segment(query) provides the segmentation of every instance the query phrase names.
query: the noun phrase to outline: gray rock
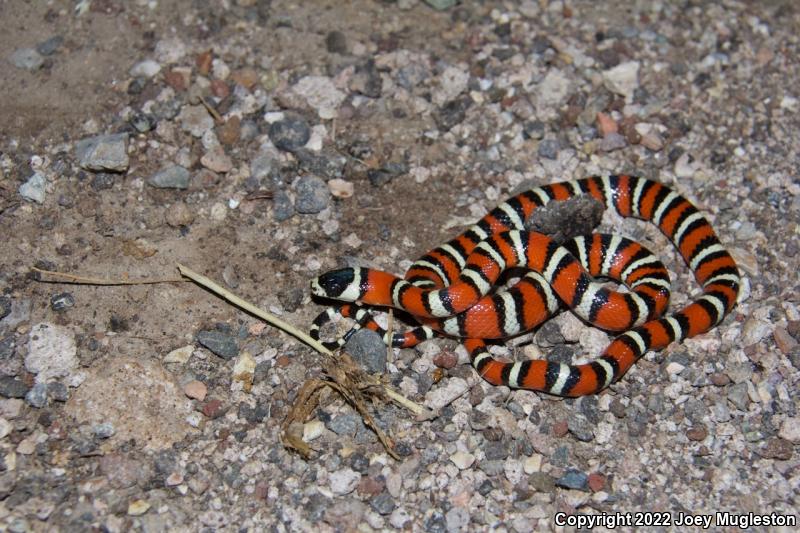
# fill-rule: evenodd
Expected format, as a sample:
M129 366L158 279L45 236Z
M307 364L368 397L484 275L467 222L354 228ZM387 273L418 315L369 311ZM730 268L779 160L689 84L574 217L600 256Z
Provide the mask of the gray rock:
M187 105L181 108L178 120L181 124L181 128L195 137L200 138L208 131L212 130L215 124L213 118L203 105Z
M44 57L36 50L32 48L20 48L13 52L10 57L11 62L17 67L31 71L39 70L44 64Z
M63 37L58 35L50 38L36 45L37 52L43 56L48 56L54 54L63 43L64 39Z
M109 438L115 434L115 428L112 422L104 422L92 426L92 432L94 436L100 439L105 439Z
M160 72L162 66L157 61L150 59L146 59L133 66L130 71L130 75L136 78L140 77L145 78L151 78Z
M579 440L585 442L589 442L594 439L593 426L584 416L571 416L568 420L568 427L570 432Z
M356 361L370 373L382 373L386 371L387 353L387 349L380 335L373 331L368 329L360 329L350 337L345 345L345 351L351 355Z
M370 59L364 63L356 67L355 72L350 81L349 86L350 90L371 98L380 98L383 86L381 75L376 69L374 61Z
M69 399L69 394L67 386L60 382L56 381L47 384L47 393L49 397L56 401L61 402L65 402Z
M295 209L290 197L286 191L281 190L274 193L273 200L273 217L275 221L280 222L291 218L295 213Z
M7 296L0 296L0 320L4 319L7 316L11 313L12 305L12 300Z
M540 157L553 160L557 159L560 148L560 144L558 140L554 139L548 139L540 142L537 153Z
M2 327L8 331L12 330L23 322L30 320L32 303L30 299L18 299L10 300L10 311L2 320Z
M23 381L18 380L11 376L0 376L0 396L7 398L24 398L28 392L29 388Z
M260 180L268 177L273 170L274 162L274 157L268 153L260 153L251 161L250 166L251 176Z
M559 243L565 243L568 247L573 245L565 241L576 236L589 234L599 225L605 209L602 203L586 195L582 195L563 201L552 202L542 207L535 209L532 215L525 223L525 228L542 233L552 238Z
M509 456L508 441L498 440L500 441L492 441L487 443L484 447L484 451L486 460L500 460L505 459Z
M562 487L575 490L588 491L588 476L584 473L570 468L563 476L555 481L555 485Z
M439 511L435 511L424 521L423 526L426 533L445 533L447 530L447 524L445 516Z
M156 119L152 115L140 112L134 112L129 121L130 125L140 133L145 133L152 130L156 125Z
M342 177L345 166L347 162L346 158L334 152L324 152L318 153L302 148L296 151L295 155L303 168L310 173L328 178L337 178Z
M189 187L190 177L189 171L183 167L178 165L173 165L159 171L148 179L149 184L157 188L165 188L186 189Z
M91 182L91 186L93 190L98 191L106 190L111 189L116 181L113 174L106 172L99 172L95 174Z
M541 121L535 120L526 122L523 126L523 135L525 138L539 140L543 138L545 133L545 124Z
M367 173L368 178L373 186L382 186L384 185L396 177L404 174L408 172L408 165L404 162L390 162L377 169L370 169Z
M32 175L26 182L19 187L19 192L22 197L27 200L39 203L43 203L45 198L46 188L47 183L45 177L41 174L37 172Z
M618 133L613 132L611 133L607 133L597 144L597 149L602 152L609 152L627 147L627 142L624 136Z
M77 356L77 349L74 334L70 328L50 323L38 323L32 327L29 335L28 352L25 358L25 368L30 372L37 375L36 379L37 383L46 383L52 379L68 376L79 366L80 362Z
M747 390L747 384L743 382L731 386L727 395L729 401L741 411L747 412L750 400Z
M355 452L348 458L350 466L353 470L362 474L365 474L369 468L370 463L368 458L362 453L357 451Z
M196 338L199 343L215 354L227 360L231 359L237 356L239 352L238 346L235 339L229 334L216 330L205 330L198 332Z
M392 497L388 492L384 491L370 499L370 505L374 511L384 516L392 513L396 506L394 499Z
M120 133L119 134L101 135L82 139L76 143L76 156L79 166L87 170L102 171L113 171L122 172L128 169L129 163L127 149L128 133Z
M5 337L0 339L0 364L4 362L9 362L15 353L16 343L14 334L10 334ZM11 375L15 372L6 371L10 367L4 368L0 366L0 371L6 370L5 373Z
M317 176L302 176L298 181L295 187L296 195L295 208L299 214L314 214L318 213L327 207L331 197L331 194L326 182Z
M278 298L285 311L290 312L290 313L295 311L299 308L306 293L306 291L299 287L295 287L278 293Z
M347 54L347 42L345 34L340 31L335 30L328 33L325 40L326 48L329 53Z
M442 131L447 131L464 120L466 116L466 112L471 105L472 101L468 96L464 96L451 101L447 103L440 109L436 113L434 117L438 127Z
M500 460L487 460L479 462L477 467L490 477L500 475L504 470L504 461Z
M425 0L426 4L435 9L441 11L445 10L457 4L457 0Z
M36 383L27 393L25 396L25 401L34 408L43 408L47 403L47 383Z
M281 120L277 121L271 124L268 131L269 138L276 147L281 150L292 152L304 146L308 141L310 137L311 131L306 121L299 117L295 116L288 116Z
M65 292L54 295L50 298L50 302L51 308L55 311L63 311L74 306L75 302L74 298L69 292Z
M360 418L351 414L344 414L336 416L326 423L326 427L338 435L353 436L359 428L359 427L363 425Z

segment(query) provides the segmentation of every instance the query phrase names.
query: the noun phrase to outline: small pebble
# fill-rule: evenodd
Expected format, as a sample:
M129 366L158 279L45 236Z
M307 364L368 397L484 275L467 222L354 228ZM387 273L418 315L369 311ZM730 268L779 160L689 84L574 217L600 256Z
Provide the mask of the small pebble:
M82 139L76 143L75 151L78 164L84 169L96 171L105 171L124 172L129 167L129 159L127 151L128 133L119 133L121 134L101 135Z
M12 307L12 300L8 296L0 296L0 320L4 319L7 316L11 313Z
M627 98L632 98L635 89L639 87L638 73L640 65L639 61L629 61L602 72L604 83L608 89Z
M327 207L331 197L331 193L326 182L315 176L302 176L295 186L296 195L295 208L299 214L314 214L318 213Z
M233 167L233 163L230 157L225 152L221 146L217 145L208 150L200 159L201 164L208 169L218 173L228 173Z
M143 500L139 499L130 503L127 510L128 515L133 516L139 516L143 515L150 509L151 505L147 502Z
M14 51L10 57L11 62L17 67L25 70L34 71L40 69L44 64L44 58L36 49L30 48L21 48Z
M181 128L195 137L200 138L207 132L211 130L215 124L213 119L204 106L200 105L187 105L182 108L178 116L178 120L181 124Z
M190 180L190 172L185 168L178 165L173 165L157 172L148 179L149 184L157 188L165 188L188 189Z
M784 420L778 433L781 438L795 444L800 443L800 417L789 417Z
M133 66L129 72L132 77L139 78L139 77L146 78L151 78L160 72L161 66L159 63L151 59L142 61Z
M326 48L329 53L346 54L347 52L347 42L345 34L339 31L332 31L327 34L325 41Z
M344 180L339 178L335 178L328 182L328 186L331 191L332 195L337 198L349 198L353 196L354 192L354 187L353 183Z
M595 493L601 491L605 487L606 481L606 477L599 473L595 472L588 475L587 484L590 490Z
M602 136L612 133L618 133L618 126L617 122L613 120L610 116L604 113L600 112L597 115L598 130Z
M52 399L59 402L66 402L69 398L69 392L68 387L64 384L58 381L54 381L47 384L47 395Z
M145 133L152 130L156 125L156 119L151 115L134 111L129 120L129 124L140 133Z
M6 419L0 416L0 439L5 438L13 429L12 424Z
M30 389L23 381L16 379L12 376L0 376L0 396L7 398L24 398Z
M205 403L202 407L202 412L207 418L214 419L219 417L224 413L223 404L221 400L217 399L212 399Z
M288 116L281 120L271 123L268 132L269 138L276 147L281 150L292 152L304 146L308 141L311 135L311 131L309 126L306 121L299 117L295 116Z
M588 477L585 473L570 468L564 475L555 481L555 485L562 487L575 490L588 491Z
M208 349L215 354L227 360L232 359L238 355L239 351L238 345L235 339L229 334L216 330L202 330L196 335L197 342Z
M73 296L67 292L54 295L50 298L50 302L51 308L55 311L63 311L72 307L76 304Z
M387 349L380 335L373 331L363 327L350 337L345 345L345 351L351 355L356 361L370 373L382 373L386 371L387 353Z
M193 380L186 384L183 388L184 394L188 397L199 401L203 401L207 394L207 389L206 385L202 382L197 380Z
M38 408L44 407L47 403L47 383L35 383L25 396L26 402L33 407Z
M447 350L443 350L436 355L433 359L433 364L440 368L449 369L454 368L458 362L458 356L451 351Z
M475 461L475 456L467 452L459 451L450 456L450 461L457 466L460 470L464 470L472 466Z
M341 470L333 472L329 476L330 488L333 493L337 495L341 495L348 494L354 491L358 484L361 478L361 474L349 468L346 468Z
M469 510L461 506L455 506L450 508L445 515L446 530L449 532L467 531L470 523L470 514Z
M62 36L57 35L50 38L36 45L36 49L38 53L44 56L49 56L55 53L60 47L63 43L64 39Z
M254 377L256 366L256 361L248 350L243 350L236 359L232 372L233 380L242 382L244 392L250 392L253 384Z
M354 435L359 428L363 425L361 421L357 416L350 414L342 414L331 419L326 425L330 430L339 435L350 436Z
M569 431L569 424L567 420L561 420L554 423L552 427L552 432L555 437L560 438L565 436Z
M92 432L97 438L102 439L106 439L111 437L117 432L112 422L104 422L94 425L92 428Z
M560 148L560 144L557 140L553 139L548 139L540 142L538 148L537 152L540 157L553 160L557 159Z
M457 4L457 0L425 0L425 3L436 10L443 11Z
M44 202L47 182L45 177L41 174L37 172L32 175L28 180L19 187L19 194L26 200L36 202L40 204Z
M794 447L790 441L775 437L768 440L766 445L758 450L758 454L765 458L772 459L776 459L784 461L791 459L794 452Z
M306 442L310 442L318 438L323 434L324 430L324 424L319 420L315 419L304 424L303 427L303 435L302 440Z
M601 140L597 142L597 149L602 152L609 152L627 147L627 142L624 136L618 133L609 133L602 138Z
M536 120L526 122L523 126L523 136L528 139L540 140L544 137L546 128L544 123L540 121Z
M689 440L696 441L703 441L708 435L708 430L701 423L687 430L686 435Z
M290 196L286 191L281 190L274 193L272 202L273 210L273 217L275 221L280 222L287 220L295 215L295 209Z
M392 496L387 492L382 492L370 499L370 507L383 516L391 514L396 508L396 504Z
M165 220L169 226L177 228L191 225L195 218L195 211L184 202L177 202L165 211Z
M472 101L469 97L460 97L447 103L436 112L434 118L439 129L444 132L448 131L458 124L464 121L466 117L466 112L471 105Z
M164 358L164 363L174 363L185 364L190 358L193 353L194 349L194 345L188 345L176 349L169 352Z

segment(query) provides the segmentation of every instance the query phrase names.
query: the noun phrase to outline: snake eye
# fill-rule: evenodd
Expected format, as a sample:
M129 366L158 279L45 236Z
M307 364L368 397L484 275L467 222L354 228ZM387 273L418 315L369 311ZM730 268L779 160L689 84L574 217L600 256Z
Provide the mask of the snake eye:
M332 298L338 298L355 279L354 269L349 268L334 270L321 275L315 280L317 285L322 291L317 295Z

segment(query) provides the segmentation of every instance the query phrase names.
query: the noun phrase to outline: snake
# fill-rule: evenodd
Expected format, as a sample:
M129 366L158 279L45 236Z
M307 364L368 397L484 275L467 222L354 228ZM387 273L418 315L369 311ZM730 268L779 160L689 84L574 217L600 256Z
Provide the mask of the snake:
M689 200L665 185L651 179L626 175L590 177L535 187L509 198L452 240L432 250L411 265L403 277L376 269L356 267L331 270L311 280L312 295L347 303L322 312L312 324L311 336L319 339L320 327L338 312L384 335L362 306L390 307L405 311L422 324L418 328L385 339L391 346L409 347L439 332L461 339L477 372L489 383L572 398L600 392L623 377L641 356L711 330L733 311L742 281L734 259L721 243L708 220ZM545 235L523 229L534 210L555 201L561 201L587 194L623 217L639 218L653 223L672 242L702 288L702 293L682 309L665 315L670 294L667 270L648 249L619 235L598 234L576 237L561 245ZM569 364L547 360L501 361L491 355L487 341L509 337L530 330L554 314L562 304L589 324L618 334L598 356L584 364ZM521 269L526 273L508 289L497 286L502 274ZM629 291L614 291L594 278L607 277L623 283Z

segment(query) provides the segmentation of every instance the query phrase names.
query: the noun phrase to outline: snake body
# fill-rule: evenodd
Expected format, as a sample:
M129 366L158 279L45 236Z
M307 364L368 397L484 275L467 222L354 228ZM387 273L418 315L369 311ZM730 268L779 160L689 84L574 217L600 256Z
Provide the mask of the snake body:
M506 200L453 240L432 250L413 264L403 278L375 269L349 268L330 271L311 281L312 294L325 298L402 309L421 322L422 327L386 340L397 346L410 346L438 331L463 339L474 367L489 383L571 397L595 393L621 378L643 354L707 331L719 323L734 307L741 281L734 260L721 244L709 222L689 201L663 184L644 178L623 175L587 178L537 187ZM669 297L669 281L664 266L643 247L619 236L598 234L576 238L561 246L542 234L523 230L527 219L536 208L586 193L624 216L651 221L671 240L703 289L702 295L681 310L662 317ZM607 331L621 332L597 358L587 364L571 365L542 360L508 363L491 357L485 341L514 335L535 327L557 310L560 301L584 320ZM513 287L490 294L504 271L518 267L530 270ZM347 305L338 310L374 330L378 327L361 307ZM631 292L615 292L593 280L593 276L611 277L626 284ZM315 320L311 335L319 336L319 328L335 311L326 311Z

